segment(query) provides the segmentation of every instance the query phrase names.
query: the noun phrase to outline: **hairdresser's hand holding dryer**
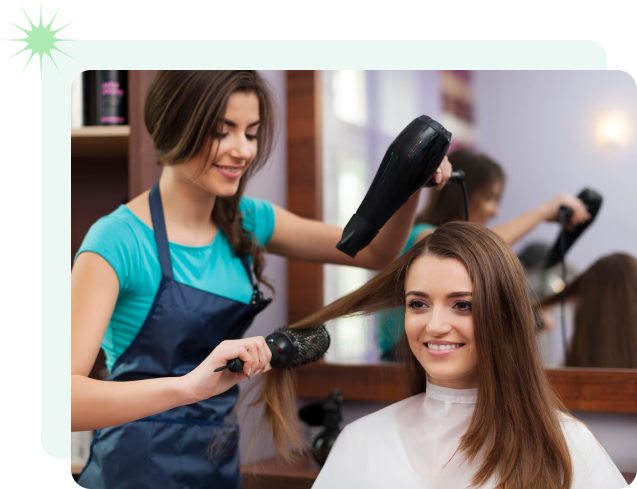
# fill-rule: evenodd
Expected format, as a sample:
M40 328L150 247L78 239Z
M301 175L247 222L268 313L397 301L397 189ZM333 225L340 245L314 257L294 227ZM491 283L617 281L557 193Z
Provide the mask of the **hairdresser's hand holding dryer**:
M243 197L247 179L265 165L273 145L275 107L268 87L255 71L166 71L157 73L149 88L145 108L145 122L163 169L159 184L96 222L86 235L72 269L72 431L98 430L79 484L92 489L109 488L238 487L240 483L238 434L232 413L238 398L237 382L269 370L271 353L263 337L241 338L255 316L269 304L260 290L269 285L263 276L263 250L289 258L381 269L398 257L406 241L415 216L418 191L389 219L373 242L353 259L335 248L343 229L297 216L266 201ZM88 377L100 348L105 351L110 381L95 380ZM451 167L445 158L434 176L440 188L450 179ZM245 362L241 372L214 371L236 357ZM222 436L224 449L210 458L207 453L211 441Z

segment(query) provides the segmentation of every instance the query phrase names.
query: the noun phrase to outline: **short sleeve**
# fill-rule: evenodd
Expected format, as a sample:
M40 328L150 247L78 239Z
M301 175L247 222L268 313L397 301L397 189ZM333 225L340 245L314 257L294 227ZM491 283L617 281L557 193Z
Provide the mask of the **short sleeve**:
M573 470L573 480L572 489L622 489L628 486L626 481L601 444L590 430L580 421L573 419L565 419L563 423L566 438L570 453Z
M120 285L120 295L134 288L138 281L140 257L139 244L134 232L128 223L116 217L106 216L97 221L89 230L76 254L75 259L83 252L93 252L104 258L111 266L117 274Z
M243 197L240 204L240 211L243 217L243 225L245 230L253 234L257 238L259 246L263 247L267 245L272 237L275 226L275 217L273 204L265 200L253 198Z
M436 229L436 226L429 224L423 223L419 223L414 225L412 229L403 253L413 246L418 240L419 236L424 232L429 230Z

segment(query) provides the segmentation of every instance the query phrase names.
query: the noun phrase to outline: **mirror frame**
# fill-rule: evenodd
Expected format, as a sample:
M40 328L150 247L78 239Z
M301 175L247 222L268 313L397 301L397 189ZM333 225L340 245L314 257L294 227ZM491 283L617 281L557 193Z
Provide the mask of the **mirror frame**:
M383 363L361 365L343 364L332 364L322 361L299 368L296 377L297 396L301 398L320 399L328 397L335 388L340 388L344 399L349 401L398 402L408 397L404 366L398 363ZM629 369L591 369L566 367L546 370L549 381L554 391L568 409L572 411L582 411L637 414L637 370Z

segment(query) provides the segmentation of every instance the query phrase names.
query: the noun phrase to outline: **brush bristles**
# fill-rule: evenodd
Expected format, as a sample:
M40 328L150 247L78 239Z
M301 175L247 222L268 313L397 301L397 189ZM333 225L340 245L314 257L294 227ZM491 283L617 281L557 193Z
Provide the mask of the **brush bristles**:
M330 337L324 325L320 325L309 328L291 329L284 328L278 329L295 338L299 346L299 353L287 369L294 369L319 360L324 356L330 345Z

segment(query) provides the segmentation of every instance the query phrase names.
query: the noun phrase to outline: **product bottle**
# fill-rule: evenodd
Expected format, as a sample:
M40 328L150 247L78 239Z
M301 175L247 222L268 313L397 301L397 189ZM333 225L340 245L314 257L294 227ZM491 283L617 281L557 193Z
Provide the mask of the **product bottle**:
M124 125L128 123L128 107L127 98L128 93L127 78L127 71L117 70L105 70L95 71L83 72L84 102L84 115L85 125Z
M123 125L127 123L127 94L128 90L127 83L127 72L119 70L104 70L100 72L101 74L101 90L102 102L101 125Z

